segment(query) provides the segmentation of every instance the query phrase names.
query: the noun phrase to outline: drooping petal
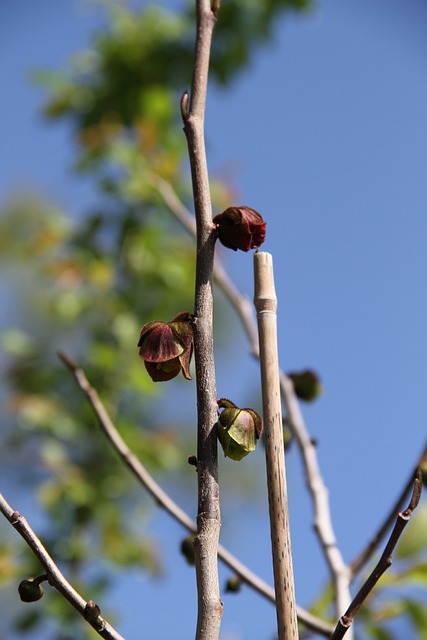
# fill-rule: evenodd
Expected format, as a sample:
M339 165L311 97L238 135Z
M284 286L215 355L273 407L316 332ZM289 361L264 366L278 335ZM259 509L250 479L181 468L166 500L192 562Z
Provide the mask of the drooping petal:
M182 372L184 376L187 380L192 380L189 370L192 355L193 347L192 341L190 344L179 357L179 360L182 367Z
M155 382L161 382L170 380L175 377L180 373L181 369L181 364L179 358L176 358L166 363L155 363L144 361L145 367L152 380Z
M179 374L181 370L185 378L191 380L189 370L193 347L193 325L194 317L188 312L179 313L170 323L155 321L148 323L142 328L138 345L140 347L139 354L144 361L147 371L154 382L169 380Z
M194 335L193 334L193 322L194 318L191 314L187 313L182 313L177 316L168 324L177 338L186 350L192 344Z
M145 331L145 335L141 335L139 343L140 348L139 353L141 357L147 362L164 362L176 358L182 354L184 350L183 344L179 341L171 327L166 323L158 323L157 326L153 326L150 330Z

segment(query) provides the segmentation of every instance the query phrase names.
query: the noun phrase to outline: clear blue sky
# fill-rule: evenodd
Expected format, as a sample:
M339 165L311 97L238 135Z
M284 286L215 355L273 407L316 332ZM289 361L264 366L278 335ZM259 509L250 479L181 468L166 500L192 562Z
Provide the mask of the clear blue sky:
M311 366L320 373L326 391L320 400L304 411L311 433L318 439L321 468L328 485L336 533L345 557L350 560L360 549L395 498L426 439L427 337L427 123L427 4L421 0L330 0L317 3L312 15L288 17L277 24L274 41L258 52L250 69L239 78L231 91L210 90L206 125L210 166L214 172L235 176L242 202L259 210L269 222L265 250L273 253L279 306L281 364L286 371ZM36 113L43 95L27 81L30 68L64 66L70 54L87 45L89 35L100 21L100 11L83 2L15 1L0 4L0 140L0 199L25 185L39 188L77 216L96 195L70 174L74 145L66 126L46 126ZM117 592L123 605L118 629L130 640L140 636L134 613L142 610L142 624L151 640L186 639L194 633L195 593L193 573L175 553L182 531L161 514L148 523L151 533L158 533L170 569L166 577L152 584L144 575L131 577L132 591L123 583ZM298 456L293 448L287 463L298 601L307 605L327 574L311 525L313 516L306 495ZM267 521L258 496L253 511L227 506L223 515L222 541L265 578L271 580ZM237 597L226 596L221 640L270 640L274 634L274 608L246 589ZM241 288L252 298L252 260L230 255L226 260ZM256 363L241 355L241 395L251 398L257 373ZM248 464L263 465L260 452Z

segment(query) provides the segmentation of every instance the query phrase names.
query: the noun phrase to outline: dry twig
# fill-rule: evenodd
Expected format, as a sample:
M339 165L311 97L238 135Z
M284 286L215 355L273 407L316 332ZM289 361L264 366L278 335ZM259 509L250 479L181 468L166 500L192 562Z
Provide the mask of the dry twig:
M24 517L22 516L10 506L1 493L0 496L0 511L10 523L18 532L25 541L44 569L48 577L49 584L59 591L63 596L95 630L102 637L109 640L124 640L124 638L100 616L98 607L91 601L86 602L64 577L45 548Z
M422 478L421 469L418 467L413 484L413 489L410 502L406 510L398 514L395 525L380 560L351 603L346 612L340 619L330 640L341 640L350 628L357 612L382 575L392 565L392 555L402 533L419 502L422 491Z
M415 466L415 470L411 472L410 476L397 499L384 519L380 526L364 549L360 553L350 564L350 569L352 574L353 579L367 563L387 533L395 518L395 514L400 511L413 486L414 480L414 476L417 470L427 458L427 444L426 444Z
M59 356L75 378L80 388L87 398L98 420L104 434L124 463L155 500L158 505L166 510L171 516L191 533L196 533L196 525L190 516L180 508L158 484L139 460L130 450L117 430L96 391L89 382L83 369L68 355L60 352ZM275 604L275 596L274 589L241 562L223 546L218 545L218 558L247 584L261 595ZM307 628L327 637L332 633L333 627L310 613L301 607L297 607L298 618Z

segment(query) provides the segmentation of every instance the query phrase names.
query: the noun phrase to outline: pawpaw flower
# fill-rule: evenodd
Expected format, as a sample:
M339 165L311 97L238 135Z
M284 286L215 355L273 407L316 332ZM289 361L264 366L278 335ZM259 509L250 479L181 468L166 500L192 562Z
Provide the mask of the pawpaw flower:
M266 223L260 213L253 209L245 206L229 207L223 212L217 215L213 219L213 223L217 226L218 237L221 243L228 248L235 250L239 249L246 252L259 247L264 242L266 233Z
M250 408L240 409L231 401L224 398L217 401L218 407L224 410L220 413L217 425L217 434L224 452L224 455L238 461L247 455L256 448L256 441L261 437L262 429L262 422L261 418L257 412Z
M140 357L144 360L145 367L152 380L156 382L169 380L177 376L181 371L186 379L191 380L189 369L193 347L193 316L186 311L178 315L170 322L153 321L143 326L138 344Z

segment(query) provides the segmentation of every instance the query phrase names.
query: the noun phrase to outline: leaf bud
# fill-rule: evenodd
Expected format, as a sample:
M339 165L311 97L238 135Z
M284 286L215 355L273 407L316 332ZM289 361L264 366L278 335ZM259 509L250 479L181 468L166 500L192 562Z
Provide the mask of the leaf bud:
M191 380L189 369L193 348L193 316L187 312L183 312L175 317L171 322L152 321L142 327L138 344L140 357L144 362L147 371L154 382L167 381L177 376L181 371L186 379Z
M292 372L287 374L293 384L295 393L297 397L307 402L311 402L324 392L322 386L319 376L312 370L308 369L300 372Z
M230 207L213 218L213 223L217 226L218 237L221 243L226 247L235 250L239 249L246 252L252 249L258 248L265 241L266 227L266 223L261 215L254 209L244 206Z
M262 420L258 413L249 408L241 409L229 400L224 398L217 401L219 409L223 409L219 416L217 424L217 434L225 456L237 461L240 460L256 448L256 441L260 438L262 431Z
M93 624L98 622L99 617L101 613L100 608L93 600L89 600L86 605L84 611L84 617L89 623Z

